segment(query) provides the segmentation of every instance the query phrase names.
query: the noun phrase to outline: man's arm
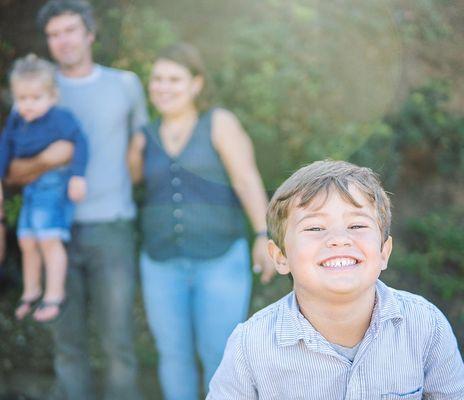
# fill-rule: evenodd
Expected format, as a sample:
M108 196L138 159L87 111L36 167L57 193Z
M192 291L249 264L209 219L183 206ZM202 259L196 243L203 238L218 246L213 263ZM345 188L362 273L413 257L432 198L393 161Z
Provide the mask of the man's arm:
M130 117L129 124L130 135L139 132L142 127L148 123L148 115L146 101L144 92L143 87L140 80L136 74L132 72L127 72L126 78L128 83L127 87L129 96L131 100L131 113Z
M133 183L136 184L141 182L143 173L143 152L146 145L146 139L143 133L139 132L134 134L130 142L127 157L127 161L129 168L130 175Z
M36 179L42 174L47 171L66 164L71 160L73 153L73 144L67 141L61 140L52 143L44 150L34 157L29 158L13 159L10 165L5 181L7 184L14 185L25 185Z

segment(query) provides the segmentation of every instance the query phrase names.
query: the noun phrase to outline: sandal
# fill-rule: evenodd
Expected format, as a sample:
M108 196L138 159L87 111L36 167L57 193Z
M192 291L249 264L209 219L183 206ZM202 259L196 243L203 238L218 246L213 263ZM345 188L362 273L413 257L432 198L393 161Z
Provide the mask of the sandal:
M51 322L57 320L61 314L63 309L66 304L66 298L58 301L52 301L42 300L36 308L33 315L34 320L41 323ZM40 314L45 314L44 316L40 316ZM55 312L51 311L55 309Z
M20 321L33 312L39 302L40 302L42 296L40 293L40 295L33 299L28 300L26 299L20 299L15 310L15 316L18 321ZM20 312L21 309L23 309L23 312Z

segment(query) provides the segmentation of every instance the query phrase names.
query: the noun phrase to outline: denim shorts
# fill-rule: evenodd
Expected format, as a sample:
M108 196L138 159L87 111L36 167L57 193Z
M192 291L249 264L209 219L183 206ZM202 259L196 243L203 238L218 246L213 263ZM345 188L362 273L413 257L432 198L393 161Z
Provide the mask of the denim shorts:
M67 242L70 238L70 230L72 222L74 210L74 205L69 199L67 195L67 187L69 179L69 174L68 169L57 169L45 173L36 180L25 187L23 191L23 201L18 221L17 236L20 238L30 237L40 240L57 238Z

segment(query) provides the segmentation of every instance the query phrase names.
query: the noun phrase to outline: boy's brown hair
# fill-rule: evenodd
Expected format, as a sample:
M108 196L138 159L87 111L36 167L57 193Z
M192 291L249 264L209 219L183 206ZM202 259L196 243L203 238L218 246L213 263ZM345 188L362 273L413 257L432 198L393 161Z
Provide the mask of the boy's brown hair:
M370 168L362 167L343 161L324 160L315 162L299 169L286 180L275 192L270 202L267 213L267 224L269 236L285 255L284 240L288 216L291 207L305 207L319 193L324 192L327 198L331 189L336 189L343 198L357 207L361 206L352 196L349 191L349 185L353 185L359 189L374 206L376 211L378 224L382 235L382 245L388 238L390 233L391 215L391 207L389 197L383 188L377 175Z

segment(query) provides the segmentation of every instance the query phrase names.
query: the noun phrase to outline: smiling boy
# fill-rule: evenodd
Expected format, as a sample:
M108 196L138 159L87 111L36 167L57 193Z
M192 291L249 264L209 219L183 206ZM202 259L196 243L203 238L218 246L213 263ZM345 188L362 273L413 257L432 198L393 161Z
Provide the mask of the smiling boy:
M294 291L282 299L257 313L246 322L238 326L229 339L223 360L210 385L209 400L230 399L314 399L327 400L416 399L453 400L464 399L464 367L452 329L443 314L433 305L419 296L389 288L378 279L382 270L386 269L393 242L389 234L391 217L389 199L372 170L341 161L319 161L300 169L281 185L274 195L268 208L267 219L270 238L269 251L279 273L293 275Z

